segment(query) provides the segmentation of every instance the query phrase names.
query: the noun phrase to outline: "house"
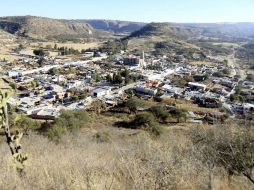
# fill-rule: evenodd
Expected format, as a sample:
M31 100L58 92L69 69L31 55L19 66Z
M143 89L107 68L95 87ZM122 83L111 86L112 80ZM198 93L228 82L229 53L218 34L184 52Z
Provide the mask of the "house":
M22 71L17 71L19 70L15 71L8 71L8 73L7 73L9 77L15 77L22 76Z
M195 97L194 103L196 103L203 107L210 108L218 108L222 107L222 103L221 103L220 99L213 97L197 97L196 99Z
M92 92L92 96L95 97L100 98L110 93L111 90L110 89L102 88L98 88L93 91Z
M188 83L188 88L189 86L191 90L196 91L200 91L198 90L205 91L207 86L203 84L191 82Z
M41 98L39 97L23 97L25 98L21 98L20 101L20 102L22 105L33 106L38 102L40 102Z
M148 88L144 86L137 86L135 89L136 93L138 94L142 94L146 95L155 96L157 94L158 90L155 88Z
M82 85L82 81L76 80L72 81L71 81L66 84L65 85L65 86L67 89L76 88Z
M254 104L246 103L243 105L244 111L246 113L254 113Z
M45 108L41 109L37 112L31 115L32 118L34 119L49 120L53 120L60 115L60 110L58 108L48 107L49 108Z

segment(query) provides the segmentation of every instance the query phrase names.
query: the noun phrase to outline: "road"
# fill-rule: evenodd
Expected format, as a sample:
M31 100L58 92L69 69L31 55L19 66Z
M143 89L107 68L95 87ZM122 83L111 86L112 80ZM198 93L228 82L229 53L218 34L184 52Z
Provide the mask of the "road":
M60 68L68 66L79 66L84 65L90 62L93 62L100 61L107 58L108 57L96 57L85 61L69 62L68 62L64 64L47 65L43 67L35 69L24 71L23 70L22 75L26 75L40 72L46 72L53 68Z
M246 74L245 72L241 67L236 59L236 51L237 50L233 49L233 53L229 56L228 61L228 65L231 69L231 77L233 77L237 75L239 75L239 79L241 80L245 80L246 78Z

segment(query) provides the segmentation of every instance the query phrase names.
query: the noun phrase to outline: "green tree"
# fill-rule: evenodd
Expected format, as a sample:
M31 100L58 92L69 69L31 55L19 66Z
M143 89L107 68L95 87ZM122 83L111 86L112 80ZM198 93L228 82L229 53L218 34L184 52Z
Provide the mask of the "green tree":
M21 129L26 133L28 133L28 131L32 130L36 130L40 128L41 126L39 122L28 117L29 116L24 115L14 114L15 115L11 115L13 116L11 117L13 121L12 120L13 124L12 122L13 127L15 127Z
M165 106L161 105L158 105L151 107L150 110L153 115L161 122L165 122L169 116L169 113Z
M45 56L49 55L48 52L47 52L42 49L36 49L33 51L34 55L41 56Z
M143 104L143 101L135 97L134 97L130 99L126 102L125 106L132 112L136 113L139 106L140 108Z
M56 119L54 123L50 128L48 131L48 135L50 139L57 141L59 141L62 135L66 134L68 132L73 132L78 130L81 128L85 127L88 121L88 115L86 111L84 110L75 110L71 111L62 111L60 116Z
M31 86L33 89L37 87L38 85L38 81L37 80L33 80L31 83Z
M120 74L121 76L126 78L129 77L130 73L130 71L126 69L120 72Z
M48 73L48 74L52 75L52 76L60 74L59 73L59 69L55 67L53 68L51 68Z
M182 109L177 109L172 111L171 110L171 115L176 118L178 123L180 123L181 119L185 119L183 120L186 121L187 117L186 111Z
M113 79L111 75L109 73L106 77L107 82L113 82Z
M101 78L99 74L94 74L93 73L92 78L95 82L100 82L101 80Z
M143 129L156 136L158 136L162 134L163 130L155 120L154 116L150 113L149 112L146 112L136 115L135 119L130 123L131 128L139 129Z
M114 74L113 77L113 83L117 84L121 84L123 81L123 80L120 74Z

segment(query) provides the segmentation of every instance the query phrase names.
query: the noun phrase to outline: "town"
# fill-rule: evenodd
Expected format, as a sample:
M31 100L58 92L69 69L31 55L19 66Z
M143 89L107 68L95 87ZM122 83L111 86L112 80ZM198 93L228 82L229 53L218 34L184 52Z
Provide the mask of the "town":
M208 56L204 58L212 64L189 64L187 59L182 55L177 55L173 57L169 57L161 55L157 56L152 55L143 51L136 54L131 54L124 51L113 55L109 52L101 52L94 50L87 50L83 52L83 57L80 61L66 60L57 57L17 53L13 52L14 55L18 57L19 62L13 63L9 62L4 64L5 71L4 78L17 92L15 96L9 99L9 103L16 107L16 111L27 115L35 119L52 120L59 116L61 110L92 109L94 101L100 101L106 105L108 110L109 109L120 104L128 98L127 94L131 93L140 98L148 100L152 98L158 101L169 98L176 99L185 100L204 108L211 108L223 110L221 114L226 114L232 117L245 118L251 116L254 112L254 104L253 99L247 103L238 98L239 90L245 92L246 100L250 94L249 89L254 89L254 82L246 81L239 76L234 65L229 65L229 61L217 56ZM194 115L199 113L188 112L192 122L202 122L199 117ZM205 60L194 53L192 59L198 61ZM43 66L36 68L34 65L39 63L43 57ZM48 51L42 48L36 51Z

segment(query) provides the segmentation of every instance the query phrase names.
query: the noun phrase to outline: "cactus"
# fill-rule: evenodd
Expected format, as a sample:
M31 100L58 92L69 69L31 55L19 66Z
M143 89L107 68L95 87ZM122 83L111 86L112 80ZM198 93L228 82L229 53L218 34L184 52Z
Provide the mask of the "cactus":
M15 134L11 134L10 128L9 126L8 113L7 102L10 97L12 94L12 92L8 91L3 92L3 90L0 90L0 128L4 128L5 135L6 137L6 141L8 145L11 152L12 157L14 161L14 163L18 171L21 172L23 171L25 162L28 158L27 155L22 152L22 147L20 142L22 138L23 134L18 131L17 130Z

